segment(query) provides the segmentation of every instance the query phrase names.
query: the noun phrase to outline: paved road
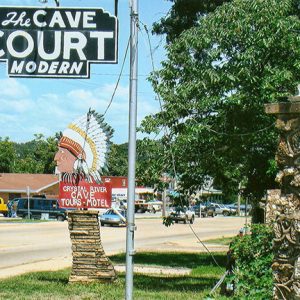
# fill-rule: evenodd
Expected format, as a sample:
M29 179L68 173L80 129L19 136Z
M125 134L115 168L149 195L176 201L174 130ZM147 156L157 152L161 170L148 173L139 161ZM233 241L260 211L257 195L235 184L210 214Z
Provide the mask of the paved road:
M61 222L53 221L44 223L32 223L12 224L0 223L0 278L37 270L54 270L66 267L71 265L71 245L67 226L67 222ZM155 219L147 218L143 219L137 218L136 220L137 230L135 234L135 247L137 251L141 250L180 251L204 251L203 247L192 232L191 228L186 224L176 224L170 227L165 227L162 223L162 219ZM234 236L245 223L245 218L231 217L215 217L217 218L196 219L193 228L201 240L205 240L225 236ZM126 228L108 227L101 227L101 236L104 249L107 255L119 252L124 252L126 248ZM219 250L214 248L211 250Z

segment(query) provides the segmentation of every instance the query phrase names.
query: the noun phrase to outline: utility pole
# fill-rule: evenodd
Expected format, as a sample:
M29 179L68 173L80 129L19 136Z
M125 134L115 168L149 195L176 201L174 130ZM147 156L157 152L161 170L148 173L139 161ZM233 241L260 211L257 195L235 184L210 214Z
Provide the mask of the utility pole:
M32 218L30 216L30 188L28 185L26 188L27 200L28 204L27 211L28 219Z
M237 205L237 215L240 216L240 212L241 198L241 192L242 184L240 181L238 189L238 195L237 202L238 200Z
M130 77L129 100L129 129L128 164L128 190L127 213L126 250L126 291L125 300L133 300L133 257L135 253L134 246L135 216L134 217L135 207L134 203L135 199L135 172L136 150L137 103L137 88L138 58L138 0L131 0L130 3L131 20L130 39Z
M166 217L166 199L167 193L165 185L168 181L167 176L166 174L163 174L163 182L164 184L162 196L162 217Z
M162 206L162 217L166 217L166 203L167 195L166 197L167 193L166 188L165 186L163 191L162 198L162 203L163 201Z

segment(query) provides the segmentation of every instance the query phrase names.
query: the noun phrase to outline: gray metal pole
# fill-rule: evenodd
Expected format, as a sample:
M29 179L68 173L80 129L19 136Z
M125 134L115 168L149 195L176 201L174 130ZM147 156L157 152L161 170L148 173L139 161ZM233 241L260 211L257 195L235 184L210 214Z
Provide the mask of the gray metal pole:
M241 189L242 185L240 181L239 185L238 190L239 188L238 192L237 205L237 215L240 216L240 212L241 198Z
M162 198L162 203L163 201L162 206L162 217L166 217L166 196L167 192L165 186L163 191Z
M130 42L130 77L129 106L129 129L128 164L128 190L127 213L127 225L126 248L126 300L133 300L133 266L134 244L135 218L134 213L135 205L135 171L136 149L136 137L137 115L137 88L138 56L138 0L131 0L131 29L130 31L131 35Z
M30 197L29 199L30 194L30 190L29 186L27 186L26 191L27 195L28 207L27 215L28 213L28 219L30 219Z

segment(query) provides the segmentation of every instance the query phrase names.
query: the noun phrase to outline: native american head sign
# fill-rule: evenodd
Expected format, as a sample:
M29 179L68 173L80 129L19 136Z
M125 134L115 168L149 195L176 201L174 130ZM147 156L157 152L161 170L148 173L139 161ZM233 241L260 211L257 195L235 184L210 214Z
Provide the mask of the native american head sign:
M113 131L111 127L104 122L103 116L98 114L94 111L90 110L88 113L77 119L69 125L67 129L63 132L58 144L58 150L54 159L57 165L57 171L61 174L60 189L60 207L90 208L108 208L111 204L111 182L102 182L101 177L102 172L107 166L107 157L111 143L110 141Z
M10 77L20 77L89 78L89 69L90 63L117 63L117 18L100 9L88 8L55 8L21 7L0 7L0 61L7 61L7 72Z

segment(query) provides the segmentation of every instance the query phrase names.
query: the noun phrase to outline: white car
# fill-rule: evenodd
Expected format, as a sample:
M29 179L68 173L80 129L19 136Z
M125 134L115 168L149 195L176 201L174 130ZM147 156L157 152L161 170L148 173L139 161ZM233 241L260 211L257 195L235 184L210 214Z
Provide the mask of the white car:
M221 214L225 216L231 215L234 214L233 210L231 208L227 207L223 204L211 203L211 206L215 208L215 213L217 214Z
M171 220L174 220L176 224L177 223L180 221L186 224L188 222L191 224L193 224L195 219L195 212L185 207L177 207L171 211L170 216Z
M149 201L148 203L147 201L148 207L148 211L151 212L156 213L157 211L161 211L162 207L162 201Z

